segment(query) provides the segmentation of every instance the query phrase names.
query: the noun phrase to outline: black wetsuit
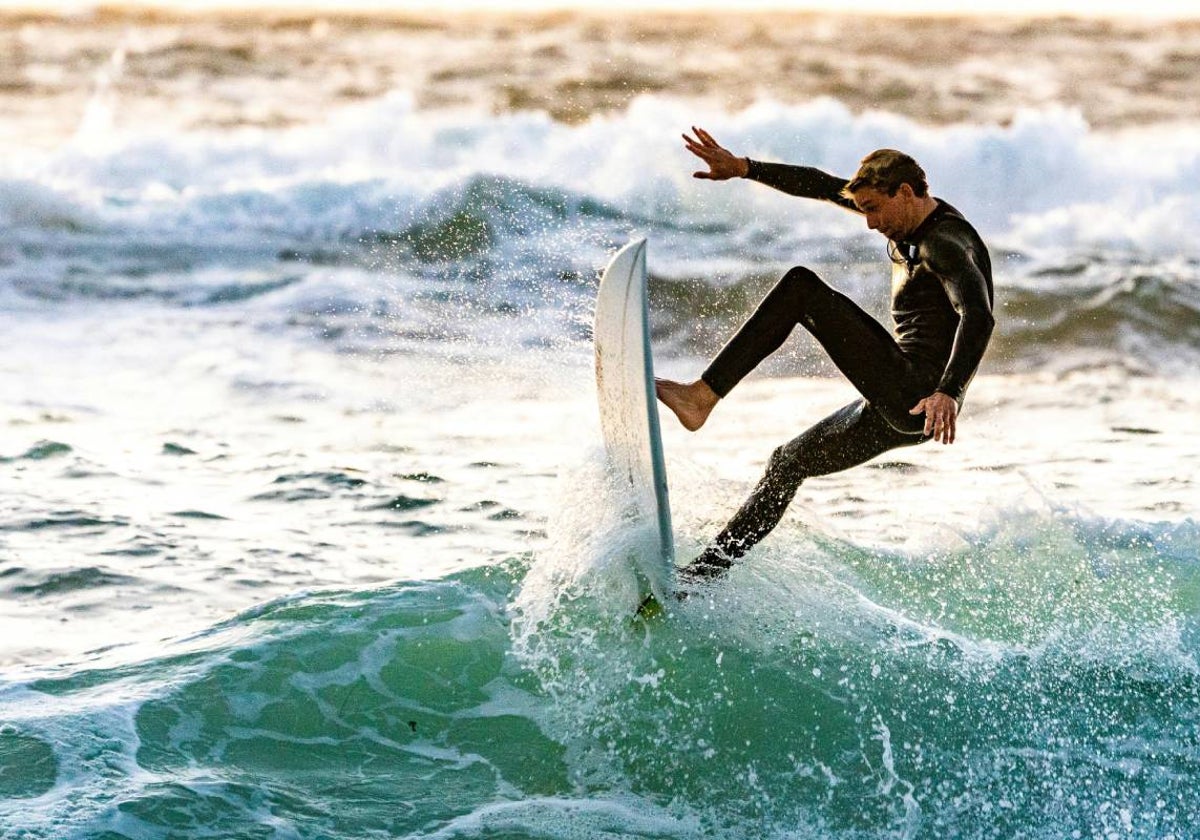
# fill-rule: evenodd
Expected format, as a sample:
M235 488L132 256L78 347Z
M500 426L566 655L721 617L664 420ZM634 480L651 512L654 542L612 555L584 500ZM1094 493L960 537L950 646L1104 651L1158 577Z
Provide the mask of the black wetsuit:
M797 324L805 326L864 397L838 410L772 453L765 475L733 519L685 573L686 578L719 575L774 528L805 478L833 473L858 465L888 450L924 442L924 416L908 413L921 400L937 390L955 399L959 406L986 349L993 327L993 288L989 254L979 235L958 211L940 199L931 214L902 242L891 243L894 263L892 297L894 336L847 297L831 288L806 267L789 270L703 373L702 378L721 398L783 342ZM852 201L840 194L848 181L813 168L751 161L747 177L795 196L829 201L859 213Z

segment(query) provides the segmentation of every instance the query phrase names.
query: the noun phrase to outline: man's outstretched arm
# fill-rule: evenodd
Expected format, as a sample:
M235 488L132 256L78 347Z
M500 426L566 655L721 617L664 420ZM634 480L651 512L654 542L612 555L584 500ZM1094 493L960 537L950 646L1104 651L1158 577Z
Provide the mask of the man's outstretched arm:
M747 178L794 196L827 201L854 212L860 212L852 200L843 195L841 191L847 184L846 180L812 167L758 161L736 155L722 146L705 130L693 126L693 136L683 135L686 148L706 163L709 169L695 172L693 177L710 180L725 180L733 178Z

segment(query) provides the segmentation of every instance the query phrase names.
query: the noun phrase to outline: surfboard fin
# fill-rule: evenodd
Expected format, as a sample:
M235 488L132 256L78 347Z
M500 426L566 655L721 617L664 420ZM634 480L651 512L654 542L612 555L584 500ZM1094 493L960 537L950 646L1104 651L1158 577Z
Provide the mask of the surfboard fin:
M666 613L666 608L658 599L652 591L643 600L636 611L636 615L641 618L655 618ZM673 594L673 600L681 602L686 600L693 592L686 589L676 589Z
M649 593L643 600L637 609L636 614L639 618L648 619L656 618L664 614L665 609L653 593Z

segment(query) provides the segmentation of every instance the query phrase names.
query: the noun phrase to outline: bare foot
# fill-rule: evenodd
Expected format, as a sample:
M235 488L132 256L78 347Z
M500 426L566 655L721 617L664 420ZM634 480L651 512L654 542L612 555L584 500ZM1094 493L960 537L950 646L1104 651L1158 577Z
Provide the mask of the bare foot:
M703 425L720 398L703 379L688 384L662 379L655 379L656 393L659 400L672 410L685 428L690 431L695 431Z

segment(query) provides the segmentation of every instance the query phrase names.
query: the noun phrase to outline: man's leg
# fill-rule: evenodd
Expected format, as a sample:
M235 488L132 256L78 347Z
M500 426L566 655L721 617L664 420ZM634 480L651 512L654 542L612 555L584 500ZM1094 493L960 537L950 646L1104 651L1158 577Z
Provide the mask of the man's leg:
M883 416L864 400L859 400L838 410L773 452L764 475L747 500L722 531L698 558L679 572L684 580L696 580L723 575L735 560L745 554L777 525L805 478L838 472L860 464L890 449L917 444L927 439L921 435L898 432Z
M700 579L724 574L734 562L774 529L805 478L833 473L861 464L890 449L924 442L922 418L907 413L935 385L937 373L915 371L890 333L849 298L829 286L807 268L794 268L785 274L701 376L717 396L723 397L764 359L780 347L797 324L803 325L818 341L838 368L865 397L833 413L772 454L765 474L749 498L701 556L680 572L683 579Z
M808 268L794 268L786 273L708 367L701 378L722 399L765 358L780 347L797 324L803 325L818 341L837 367L890 424L903 432L920 432L924 419L907 412L936 385L937 371L917 372L905 357L889 331L843 294L828 286Z

